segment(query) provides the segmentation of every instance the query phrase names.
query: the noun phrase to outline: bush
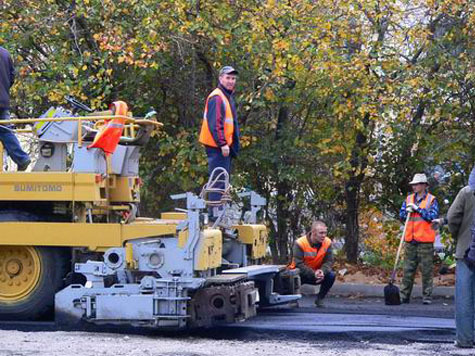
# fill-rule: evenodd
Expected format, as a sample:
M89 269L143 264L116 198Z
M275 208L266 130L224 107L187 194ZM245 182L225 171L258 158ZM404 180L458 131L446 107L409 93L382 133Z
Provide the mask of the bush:
M393 268L400 239L401 229L401 223L397 220L386 218L380 211L375 208L369 208L362 213L360 217L360 225L362 236L362 247L360 257L363 263L373 266L378 266L387 269Z

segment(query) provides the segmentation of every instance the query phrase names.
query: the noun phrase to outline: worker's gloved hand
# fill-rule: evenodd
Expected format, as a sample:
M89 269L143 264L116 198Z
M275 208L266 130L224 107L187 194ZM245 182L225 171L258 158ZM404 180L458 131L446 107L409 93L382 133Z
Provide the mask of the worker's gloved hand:
M407 204L406 208L406 212L410 213L415 212L418 210L418 206L417 205L413 203L408 203L410 204Z
M443 218L437 218L439 219L434 219L431 221L432 227L433 229L437 229L444 225L445 222Z

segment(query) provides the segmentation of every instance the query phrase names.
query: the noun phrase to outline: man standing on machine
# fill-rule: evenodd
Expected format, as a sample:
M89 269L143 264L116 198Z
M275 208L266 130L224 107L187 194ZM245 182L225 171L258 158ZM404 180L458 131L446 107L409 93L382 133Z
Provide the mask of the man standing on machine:
M218 167L224 168L229 176L231 168L231 159L237 157L240 145L239 140L240 136L234 94L238 72L232 66L225 66L219 70L219 82L217 87L208 96L205 106L201 130L199 137L199 142L205 146L208 162L208 170L210 178L215 179L218 177L211 177L213 170ZM221 194L214 192L209 195L209 201L217 201L221 200ZM219 214L219 208L215 207L212 212L211 219L216 219ZM219 182L214 188L224 189L224 183Z
M10 120L10 89L14 82L15 76L15 72L12 59L8 51L4 48L0 46L0 120ZM0 125L0 140L2 143L8 154L17 165L18 171L22 171L26 170L31 161L29 156L21 147L20 143L12 130L5 125Z

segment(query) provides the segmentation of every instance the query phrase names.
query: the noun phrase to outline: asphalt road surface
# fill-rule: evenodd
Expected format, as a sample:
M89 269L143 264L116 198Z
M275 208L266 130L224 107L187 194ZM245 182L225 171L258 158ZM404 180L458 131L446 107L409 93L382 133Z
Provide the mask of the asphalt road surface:
M419 299L408 305L396 306L385 306L382 300L374 298L361 299L335 298L328 299L326 308L314 308L312 298L306 297L300 303L300 307L275 307L260 313L257 317L242 323L228 325L217 328L187 332L162 332L121 328L97 330L93 332L73 331L58 331L52 322L34 323L8 322L0 323L0 355L11 356L42 355L54 356L61 355L87 356L92 355L167 355L199 356L236 355L240 356L255 355L291 356L298 355L360 355L371 356L400 355L422 356L431 355L475 355L475 349L458 349L453 346L454 333L453 300L438 299L430 306L422 305Z

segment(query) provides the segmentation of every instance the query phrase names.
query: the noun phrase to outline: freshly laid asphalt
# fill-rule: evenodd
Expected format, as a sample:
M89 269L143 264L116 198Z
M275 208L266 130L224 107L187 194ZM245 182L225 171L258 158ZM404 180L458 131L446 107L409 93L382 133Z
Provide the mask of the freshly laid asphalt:
M325 302L325 307L319 309L314 305L315 289L308 285L301 289L305 293L296 305L284 305L260 310L257 316L241 323L226 324L216 328L190 331L190 334L207 337L230 339L277 339L288 340L293 339L345 341L365 341L401 344L409 342L452 343L455 335L453 290L440 289L434 293L433 304L424 306L417 292L409 304L390 306L384 304L384 298L378 294L385 286L363 285L335 285ZM58 330L52 322L44 323L0 322L0 330L47 331ZM122 333L150 333L150 330L135 330L122 327L116 330L96 328L96 331L110 331ZM151 333L161 333L159 330ZM172 334L178 336L182 334Z
M453 343L455 332L453 287L439 287L434 289L434 297L431 305L424 305L420 296L420 287L415 287L414 295L409 304L403 304L395 306L385 305L383 294L384 285L374 285L336 284L325 300L325 306L321 308L314 306L316 288L311 286L303 286L302 290L304 294L298 304L293 306L277 306L260 311L258 316L243 323L230 325L225 327L236 331L246 330L248 335L251 331L257 335L261 333L265 335L293 334L299 337L315 340L362 340L389 343L421 342L438 343Z

